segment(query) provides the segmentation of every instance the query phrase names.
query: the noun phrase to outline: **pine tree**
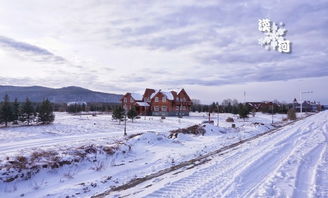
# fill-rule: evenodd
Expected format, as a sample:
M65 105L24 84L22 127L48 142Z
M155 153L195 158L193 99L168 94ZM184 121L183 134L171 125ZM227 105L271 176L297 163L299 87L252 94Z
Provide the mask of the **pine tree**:
M28 99L30 98L26 98L26 100L22 107L22 121L27 121L28 125L29 125L32 118L35 112L32 104L30 100Z
M132 123L134 119L138 114L135 108L131 108L128 112L127 114L128 118L132 120Z
M8 126L8 122L12 121L13 114L10 102L9 101L9 97L7 94L4 96L4 100L1 105L1 111L0 115L1 119L1 122L4 122L6 127Z
M55 117L53 112L53 108L49 100L47 99L45 100L44 100L38 108L38 112L37 110L38 116L38 121L42 123L43 124L48 124L52 122L53 122Z
M116 108L115 108L113 112L112 117L114 120L119 120L119 124L120 124L122 119L124 118L125 114L125 110L120 106Z
M19 118L20 112L19 108L20 106L18 102L18 100L16 97L12 107L13 111L12 109L13 113L12 115L12 119L15 125L16 123L17 125L17 122Z
M241 119L242 117L245 121L245 118L247 118L249 113L250 113L249 108L247 106L240 103L238 106L238 113Z
M210 105L209 109L210 113L215 112L217 112L217 104L214 102Z

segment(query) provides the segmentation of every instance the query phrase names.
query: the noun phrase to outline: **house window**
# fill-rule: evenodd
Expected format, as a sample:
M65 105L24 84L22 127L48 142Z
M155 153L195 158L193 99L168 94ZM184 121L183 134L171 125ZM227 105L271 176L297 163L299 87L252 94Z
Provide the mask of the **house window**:
M124 103L127 103L127 98L124 98Z
M155 97L155 102L159 102L159 98L157 97Z
M159 111L159 107L158 106L154 106L154 111Z
M167 107L166 106L162 106L162 111L165 112L167 111Z
M162 97L162 102L166 102L166 97L164 97L166 96Z
M182 109L185 110L186 110L186 106L182 106Z
M134 102L133 98L130 98L130 103L133 103Z
M176 110L179 111L179 106L176 106Z

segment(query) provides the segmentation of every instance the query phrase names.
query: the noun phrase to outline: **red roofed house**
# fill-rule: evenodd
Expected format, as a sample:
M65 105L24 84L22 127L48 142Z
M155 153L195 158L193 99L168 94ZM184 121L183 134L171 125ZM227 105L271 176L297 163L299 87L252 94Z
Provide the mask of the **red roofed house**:
M131 93L127 93L121 98L122 105L125 110L129 110L133 107L135 107L139 115L167 116L185 116L189 115L192 103L191 99L188 95L184 89L174 90L170 90L166 91L150 89L147 88L143 95Z

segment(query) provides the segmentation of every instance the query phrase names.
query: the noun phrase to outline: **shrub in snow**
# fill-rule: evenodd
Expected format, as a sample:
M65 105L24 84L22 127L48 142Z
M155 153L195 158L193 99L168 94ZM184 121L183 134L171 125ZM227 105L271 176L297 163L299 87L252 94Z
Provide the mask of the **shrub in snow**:
M226 120L226 122L234 122L234 119L230 117L229 116Z
M8 157L3 160L0 160L0 182L11 182L18 179L25 180L30 179L34 175L38 173L42 169L56 169L64 166L65 165L72 165L80 162L83 160L88 160L94 163L94 170L98 171L102 169L104 166L103 162L99 162L98 157L100 155L105 156L112 155L119 151L126 153L131 150L131 147L125 143L121 141L110 145L95 145L93 144L89 145L81 146L77 148L64 149L59 151L43 150L36 151L32 153L28 156L24 156ZM70 174L67 174L66 178L70 178Z
M128 112L127 114L128 118L132 120L132 123L135 118L136 118L138 114L135 108L131 108Z
M120 123L124 118L125 116L125 110L120 106L116 108L113 110L112 118L115 120L119 120L119 125Z
M287 115L288 119L291 120L296 120L297 116L296 118L296 113L294 108L292 108L288 110Z
M113 155L115 152L117 148L116 148L112 146L105 146L104 148L103 146L103 150L106 154L110 155Z

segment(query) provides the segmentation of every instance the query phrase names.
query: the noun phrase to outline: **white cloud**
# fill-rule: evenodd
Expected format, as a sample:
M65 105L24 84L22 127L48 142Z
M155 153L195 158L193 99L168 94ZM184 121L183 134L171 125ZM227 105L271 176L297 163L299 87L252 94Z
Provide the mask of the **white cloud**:
M317 82L322 82L322 76L328 76L326 66L327 44L325 24L327 20L323 10L328 7L325 1L308 2L302 1L235 1L227 3L226 1L143 1L102 1L80 0L66 1L53 1L33 0L24 2L2 0L0 4L0 29L1 35L16 42L36 47L43 50L53 57L62 57L65 61L59 65L49 59L24 58L22 50L8 52L8 47L0 47L0 66L5 72L1 73L0 79L10 78L11 83L16 84L13 79L17 78L17 84L36 84L56 87L60 86L75 85L102 91L116 91L123 92L128 90L137 91L147 87L159 86L163 87L182 86L190 87L196 98L204 95L192 90L204 90L204 85L211 86L208 90L226 90L222 85L235 83L237 88L242 83L253 83L269 81L266 86L277 84L276 81L309 77L317 77ZM286 23L287 38L293 42L293 54L282 56L274 52L267 52L257 45L257 39L263 36L257 30L257 19L267 17L275 21L282 21ZM289 93L285 88L284 93Z

